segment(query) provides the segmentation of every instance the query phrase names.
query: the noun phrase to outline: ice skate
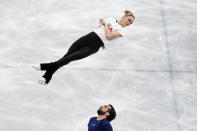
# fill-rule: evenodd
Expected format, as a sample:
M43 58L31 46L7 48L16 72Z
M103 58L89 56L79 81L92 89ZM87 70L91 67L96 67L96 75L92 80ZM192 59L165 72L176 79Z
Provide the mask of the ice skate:
M39 71L41 71L41 66L39 65L35 65L31 66L36 70Z
M46 85L47 83L46 84L46 79L43 77L42 76L39 80L39 83L42 85Z

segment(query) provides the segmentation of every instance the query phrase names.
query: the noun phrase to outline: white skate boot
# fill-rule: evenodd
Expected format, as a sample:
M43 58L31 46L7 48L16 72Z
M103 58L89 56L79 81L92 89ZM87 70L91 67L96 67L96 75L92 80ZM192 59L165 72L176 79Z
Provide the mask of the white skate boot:
M39 80L39 83L42 85L46 85L46 79L43 77L42 76Z
M41 64L32 66L35 70L41 71L41 66L39 65Z

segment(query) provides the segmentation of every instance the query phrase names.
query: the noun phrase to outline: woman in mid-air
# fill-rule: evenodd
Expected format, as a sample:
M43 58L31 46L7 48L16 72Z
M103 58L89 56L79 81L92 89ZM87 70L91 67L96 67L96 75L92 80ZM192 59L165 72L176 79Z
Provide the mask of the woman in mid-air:
M50 81L54 73L61 67L67 64L72 61L81 59L91 55L97 52L101 46L104 49L106 45L111 43L113 39L120 37L124 37L124 33L123 28L130 25L134 22L135 18L132 12L128 10L125 10L122 18L120 21L116 21L118 20L112 18L100 19L99 25L98 28L86 35L81 37L72 44L68 50L68 52L60 59L54 62L46 63L42 63L37 66L32 66L36 69L39 70L46 71L44 75L39 79L40 84L48 84Z

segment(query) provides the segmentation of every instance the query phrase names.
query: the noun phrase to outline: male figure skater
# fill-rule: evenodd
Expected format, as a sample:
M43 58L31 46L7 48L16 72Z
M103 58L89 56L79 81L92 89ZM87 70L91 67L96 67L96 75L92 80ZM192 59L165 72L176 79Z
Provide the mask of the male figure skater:
M116 112L113 106L109 104L108 105L104 105L100 107L97 111L98 117L94 117L90 118L90 120L88 126L88 131L113 131L113 129L110 123L114 118L115 120L116 114Z

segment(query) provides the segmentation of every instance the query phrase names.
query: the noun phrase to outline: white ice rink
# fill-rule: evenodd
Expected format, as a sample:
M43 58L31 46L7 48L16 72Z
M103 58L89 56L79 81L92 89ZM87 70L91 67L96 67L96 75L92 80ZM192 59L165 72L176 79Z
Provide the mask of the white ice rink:
M87 131L87 126L89 118L96 115L96 111L100 105L111 103L117 111L117 118L111 123L113 127L114 131L197 131L197 19L197 0L92 0L0 0L0 131ZM97 27L99 18L112 17L120 20L125 9L131 10L134 14L136 18L135 23L126 29L127 33L125 38L118 39L105 50L100 49L98 53L82 60L73 62L57 71L48 86L43 86L38 84L38 80L44 73L33 70L31 66L43 62L48 62L56 60L62 57L73 42L80 37L88 33Z

